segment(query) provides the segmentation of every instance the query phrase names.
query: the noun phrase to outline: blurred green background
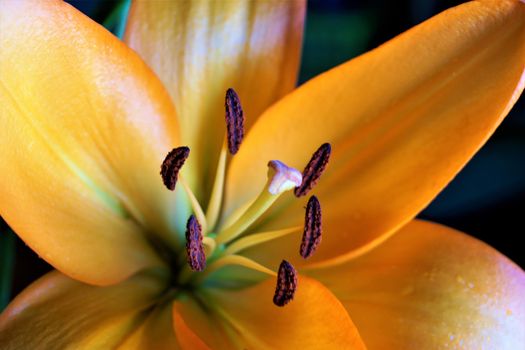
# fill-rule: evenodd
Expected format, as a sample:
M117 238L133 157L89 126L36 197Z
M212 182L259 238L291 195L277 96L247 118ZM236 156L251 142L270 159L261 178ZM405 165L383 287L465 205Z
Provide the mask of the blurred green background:
M521 218L525 204L525 103L522 97L510 114L486 145L463 170L420 216L462 230L490 244L523 267L525 263L523 246L519 244L520 236L524 231L525 225ZM403 0L398 1L374 0L364 1L344 0L313 0L309 2L300 76L300 83L332 67L375 47L420 22L463 1ZM0 311L9 300L26 286L51 268L11 232L6 224L0 221ZM123 33L129 1L71 0L69 2L99 23L103 24L117 36Z

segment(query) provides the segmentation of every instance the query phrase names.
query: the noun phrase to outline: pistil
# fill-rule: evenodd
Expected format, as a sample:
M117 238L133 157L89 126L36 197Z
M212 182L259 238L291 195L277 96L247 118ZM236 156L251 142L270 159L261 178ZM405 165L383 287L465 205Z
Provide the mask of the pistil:
M255 200L241 216L237 221L219 233L216 240L218 244L227 243L242 233L272 205L279 197L283 193L301 184L302 177L300 173L295 169L287 166L283 163L274 159L268 163L269 168L267 185Z

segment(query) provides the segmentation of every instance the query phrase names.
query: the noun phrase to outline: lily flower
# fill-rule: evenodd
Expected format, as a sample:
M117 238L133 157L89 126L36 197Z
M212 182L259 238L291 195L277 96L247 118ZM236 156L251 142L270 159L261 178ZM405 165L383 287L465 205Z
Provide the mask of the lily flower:
M525 272L494 249L454 229L414 218L448 183L483 144L512 107L525 86L525 3L510 0L470 2L441 13L372 51L332 69L295 89L306 4L300 1L136 1L132 4L124 43L72 7L58 0L34 1L5 0L0 2L0 173L0 213L18 235L55 269L22 292L0 316L1 348L244 349L433 349L442 348L515 349L525 343Z

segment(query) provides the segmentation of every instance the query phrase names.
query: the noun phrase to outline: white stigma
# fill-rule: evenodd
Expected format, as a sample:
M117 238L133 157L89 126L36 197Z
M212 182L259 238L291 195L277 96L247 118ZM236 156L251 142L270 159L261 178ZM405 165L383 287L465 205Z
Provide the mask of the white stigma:
M276 160L271 160L268 164L269 169L268 174L268 178L270 179L268 189L269 193L273 195L277 195L301 185L302 181L302 174L296 169L288 166L280 161Z

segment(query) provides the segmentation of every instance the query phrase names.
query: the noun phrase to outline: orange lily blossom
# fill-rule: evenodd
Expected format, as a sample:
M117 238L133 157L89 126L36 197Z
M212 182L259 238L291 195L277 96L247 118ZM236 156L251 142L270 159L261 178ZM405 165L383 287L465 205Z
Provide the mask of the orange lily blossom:
M33 1L4 0L0 2L0 172L5 175L0 185L0 214L26 243L56 269L23 291L0 316L0 343L2 348L243 349L515 349L525 343L525 271L488 246L451 228L414 219L485 142L516 101L524 86L525 42L525 5L518 1L475 1L447 10L368 53L340 65L295 89L305 8L301 1L187 1L135 1L131 8L124 43L67 4L55 0ZM227 154L224 120L224 94L231 87L227 98L228 142L238 146L242 138L242 114L234 89L242 102L247 133L236 155ZM295 197L291 190L309 182L330 155L326 170L307 197ZM323 143L328 144L310 171L300 172ZM158 173L167 153L175 147L161 170L169 187L176 184L174 193L165 188ZM306 246L308 260L299 255L304 223ZM276 288L276 272L283 258L289 262L279 272Z

